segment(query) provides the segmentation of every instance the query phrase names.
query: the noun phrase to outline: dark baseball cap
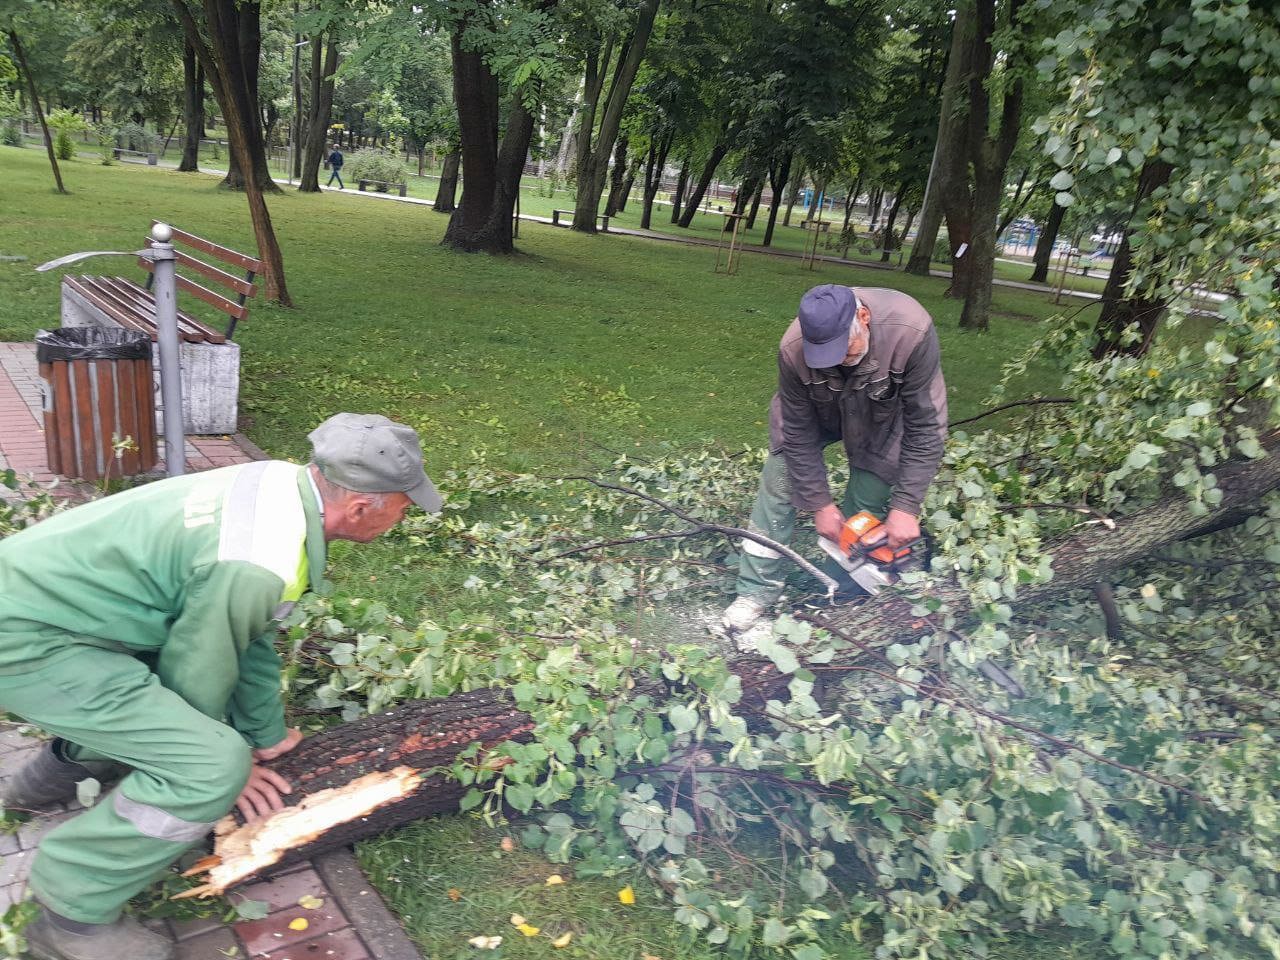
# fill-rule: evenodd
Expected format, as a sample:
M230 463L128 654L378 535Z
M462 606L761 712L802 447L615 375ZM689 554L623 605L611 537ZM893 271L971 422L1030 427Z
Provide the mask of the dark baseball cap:
M806 364L811 368L819 369L838 366L847 357L851 327L857 309L857 299L850 287L836 284L825 284L810 289L801 300L798 315L803 341L803 352Z
M371 414L339 413L325 421L308 435L313 447L313 461L327 480L349 490L368 493L404 492L418 506L429 512L439 512L443 500L424 470L420 441L417 432L410 427L393 421L384 416Z

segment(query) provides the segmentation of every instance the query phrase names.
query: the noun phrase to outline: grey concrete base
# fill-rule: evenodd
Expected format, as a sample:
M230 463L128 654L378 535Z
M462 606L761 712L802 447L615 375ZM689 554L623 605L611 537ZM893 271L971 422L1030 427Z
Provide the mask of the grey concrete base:
M184 432L188 435L231 434L237 430L240 345L231 340L220 344L193 343L182 341L180 351L182 378ZM119 328L119 324L94 304L63 282L61 303L61 322L64 327L83 327L87 326ZM162 414L159 383L159 365L158 350L153 350L153 372L157 412ZM158 421L157 432L162 430Z

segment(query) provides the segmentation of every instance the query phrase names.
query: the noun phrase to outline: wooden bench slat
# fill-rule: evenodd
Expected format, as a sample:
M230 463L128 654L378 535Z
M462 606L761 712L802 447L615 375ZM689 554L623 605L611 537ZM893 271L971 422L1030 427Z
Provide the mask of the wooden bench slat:
M185 291L239 321L244 319L248 312L246 307L228 299L213 291L175 272L175 283L178 288ZM139 257L139 265L149 273L154 273L155 263Z
M153 340L157 339L157 321L154 297L147 291L133 282L122 278L81 276L65 278L72 287L122 326L145 333ZM180 311L178 315L179 336L183 341L195 343L225 343L225 334Z
M104 277L83 278L91 281L95 303L110 301L129 314L131 326L148 334L154 340L158 339L157 320L154 300L149 292L124 278ZM189 342L202 342L204 338L200 329L193 326L192 319L179 312L178 321L180 339Z
M207 278L221 283L231 288L238 294L245 297L256 297L257 287L251 282L228 273L180 250L174 250L177 264L191 269ZM139 257L139 265L149 272L154 272L154 262ZM146 242L148 247L154 246L154 241L147 237Z
M173 240L184 243L189 246L215 257L226 263L230 263L255 273L261 273L261 261L171 226ZM153 220L153 224L160 222Z
M154 296L152 292L125 278L107 277L99 277L95 279L108 286L120 297L132 301L136 306L137 312L146 318L154 339L158 321ZM180 310L177 313L180 337L187 342L203 342L220 343L225 342L225 334Z

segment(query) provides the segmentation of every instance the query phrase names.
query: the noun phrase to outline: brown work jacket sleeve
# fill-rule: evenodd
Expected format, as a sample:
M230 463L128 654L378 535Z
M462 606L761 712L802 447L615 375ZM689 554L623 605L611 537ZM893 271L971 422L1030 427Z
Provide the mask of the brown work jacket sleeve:
M898 479L894 486L890 507L919 516L924 497L937 472L944 452L948 419L946 387L941 368L939 344L936 329L931 327L910 355L904 370L900 392L903 411L903 426Z
M833 503L823 452L825 444L809 392L805 384L780 351L779 356L778 398L780 406L782 437L782 449L790 483L792 504L797 510L813 512Z

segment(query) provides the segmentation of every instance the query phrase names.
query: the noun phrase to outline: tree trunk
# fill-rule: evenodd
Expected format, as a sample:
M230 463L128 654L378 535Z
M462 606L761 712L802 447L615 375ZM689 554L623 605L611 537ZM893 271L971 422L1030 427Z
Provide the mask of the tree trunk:
M185 0L174 0L188 38L200 57L216 91L227 129L230 151L240 170L255 171L259 166L254 157L261 158L264 171L265 161L256 101L257 47L259 9L257 4L232 0L203 0L208 40L207 48ZM287 289L282 255L260 184L254 176L244 177L244 188L263 269L265 297L288 307L292 305ZM244 62L245 51L252 51L254 58L252 65Z
M783 221L783 226L790 226L790 222L794 206L798 199L803 186L806 175L806 171L802 168L798 176L794 182L794 187L789 196Z
M778 165L770 164L769 179L772 192L772 198L767 226L761 245L767 247L771 245L772 240L783 192L789 179L793 154L792 151L788 151Z
M765 177L761 176L757 181L745 225L746 230L754 229L756 219L760 205L762 201L762 196L765 183Z
M905 181L900 184L895 195L885 227L882 248L881 262L888 262L892 252L899 245L895 241L893 231L903 198L909 186Z
M461 36L467 25L461 24L452 37L452 59L454 70L454 92L459 120L461 162L467 172L460 202L453 212L443 242L458 249L473 250L471 239L488 221L496 183L498 124L498 81L485 63L481 51L463 50Z
M813 199L808 208L806 215L806 222L813 222L825 201L826 180L820 184L815 181Z
M624 109L651 35L660 0L640 0L636 25L627 44L621 54L610 89L594 146L589 143L592 132L591 126L584 124L581 134L588 149L580 150L580 164L578 172L578 190L572 229L595 233L597 213L604 186L607 163L620 127Z
M1056 202L1052 205L1048 220L1043 231L1039 236L1034 254L1034 267L1033 272L1029 279L1033 282L1047 282L1051 256L1066 211L1065 207L1059 206Z
M968 122L966 102L975 26L971 3L957 6L940 110L937 154L929 202L937 210L926 210L907 271L921 275L929 275L940 213L947 223L952 265L952 281L945 295L964 299L968 289L969 261L961 251L969 243L972 221L972 200L968 184L968 153L966 149Z
M510 107L507 127L502 139L495 166L494 190L488 218L480 230L472 235L469 240L471 250L508 254L514 251L513 235L514 213L519 194L519 188L535 125L535 117L517 96ZM464 201L467 187L464 183Z
M642 229L650 229L653 204L661 184L667 158L674 136L674 132L668 132L656 142L651 139L650 147L647 153L644 172L643 205L642 216L640 225Z
M455 149L445 155L437 192L433 208L436 212L451 213L457 208L455 200L460 160L459 151Z
M692 161L691 155L686 155L679 172L675 189L672 196L671 224L678 224L681 217L682 202L688 181L690 165Z
M1003 89L999 129L992 135L989 130L991 95L987 83L995 64L993 41L997 28L996 0L976 0L977 18L971 62L977 69L971 70L969 81L969 153L974 172L973 225L969 258L969 283L959 325L963 329L988 330L1001 202L1004 198L1007 163L1015 148L1021 131L1023 82L1020 72L1011 69L1014 80ZM1009 17L1016 30L1022 0L1010 0Z
M628 158L629 139L625 134L617 138L612 169L610 173L610 191L606 203L604 216L609 217L616 216L625 204Z
M258 74L261 55L260 32L260 2L231 3L227 0L203 0L206 22L214 22L210 7L223 8L222 20L231 33L220 41L210 40L211 48L235 49L235 72L229 77L223 76L221 82L228 85L219 101L227 131L230 162L222 186L228 189L239 190L246 188L245 170L252 170L255 186L259 192L280 192L269 171L259 100ZM228 111L225 99L232 94L240 101L239 115L245 117L243 130L235 130L227 117ZM238 153L232 141L241 135L244 140L245 154ZM206 73L213 80L212 72L206 67ZM186 0L173 0L185 4Z
M320 192L319 173L328 145L326 141L331 116L336 72L338 65L338 40L331 30L323 52L323 65L321 59L323 41L320 34L311 37L312 54L309 110L305 125L302 169L298 188L300 192Z
M1134 230L1134 221L1142 215L1147 201L1153 192L1168 183L1173 167L1161 159L1148 159L1140 172L1135 200L1123 238L1102 296L1102 309L1095 327L1096 343L1093 350L1095 360L1114 354L1133 356L1144 356L1153 341L1159 320L1165 308L1164 302L1147 297L1140 291L1127 296L1126 289L1133 264L1130 239ZM1136 331L1137 337L1126 339L1126 331ZM1147 289L1151 288L1152 281L1148 281Z
M244 826L233 813L216 826L214 855L195 866L192 872L206 873L205 884L183 896L213 896L264 873L433 814L455 812L466 788L446 773L462 748L478 742L484 752L507 742L529 742L533 728L532 719L514 708L500 691L484 689L433 700L409 701L390 711L333 728L302 741L297 748L267 765L293 784L289 808ZM1230 464L1217 471L1223 501L1205 511L1193 511L1191 501L1175 496L1118 520L1114 530L1095 524L1049 545L1055 577L1048 582L1024 589L1017 598L1020 607L1033 606L1071 592L1086 589L1165 545L1222 527L1223 522L1261 510L1263 497L1280 487L1280 455L1273 451L1261 459ZM861 604L829 608L811 619L875 650L897 643L912 644L933 635L935 627L908 598L890 592ZM729 659L729 669L743 679L742 713L757 715L790 679L760 656L738 655ZM947 604L961 629L976 618L968 592L956 581L939 578L932 595ZM855 648L824 667L828 672L856 662L863 654ZM661 697L662 683L654 681L654 696ZM297 809L306 800L306 815Z
M54 177L57 191L62 194L68 193L64 186L55 154L53 142L38 95L35 79L28 64L23 47L15 30L10 29L8 35L21 71L26 81L29 99L44 136L47 153Z
M731 137L725 136L716 142L707 158L700 175L688 200L685 205L678 225L685 229L689 227L715 174L716 169L729 149Z
M200 135L203 126L204 76L195 50L189 42L184 42L183 57L184 79L184 104L183 119L185 127L182 157L178 167L180 172L194 172L199 170L199 157Z

